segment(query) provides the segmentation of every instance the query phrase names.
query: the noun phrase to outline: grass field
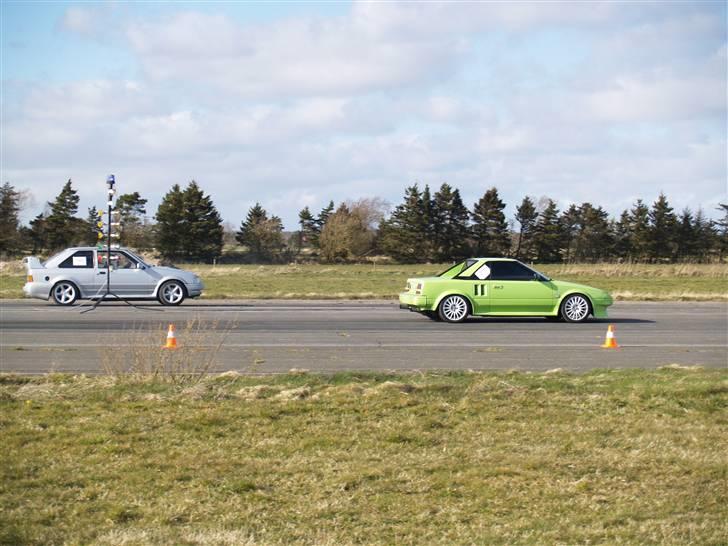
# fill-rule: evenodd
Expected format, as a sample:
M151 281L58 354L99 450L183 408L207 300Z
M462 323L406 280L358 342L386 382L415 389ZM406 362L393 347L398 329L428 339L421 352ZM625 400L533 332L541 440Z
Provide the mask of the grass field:
M728 371L674 368L648 371L595 371L585 375L513 373L453 373L393 376L372 374L252 376L221 375L198 383L130 382L108 377L95 378L55 376L40 378L0 376L0 543L5 544L409 544L724 544L728 534L727 443L728 433Z
M358 265L296 265L274 266L236 265L209 266L185 265L179 266L194 271L202 277L206 286L204 298L231 298L256 299L285 298L292 299L395 298L403 288L408 277L436 274L445 269L445 265L399 265L362 264ZM639 265L589 264L585 265L545 265L536 267L548 275L558 279L582 283L609 290L617 300L649 300L728 301L728 264L662 265ZM23 271L16 267L3 270L0 279L0 298L21 298L24 279Z

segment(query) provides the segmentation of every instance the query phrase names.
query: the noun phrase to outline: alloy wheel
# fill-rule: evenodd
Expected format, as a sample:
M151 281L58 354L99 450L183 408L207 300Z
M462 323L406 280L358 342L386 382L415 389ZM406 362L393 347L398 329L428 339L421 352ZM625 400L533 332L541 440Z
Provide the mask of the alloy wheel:
M70 305L77 299L77 289L72 283L66 282L60 282L53 289L53 297L55 302L60 305Z
M571 295L563 302L562 313L564 319L570 322L583 322L589 315L590 308L589 303L585 297L581 295Z
M176 281L171 281L164 284L161 289L161 302L166 305L179 305L184 299L185 295L183 287Z
M448 322L461 322L467 317L468 311L468 305L466 300L462 296L456 295L445 297L440 305L439 312L441 318Z

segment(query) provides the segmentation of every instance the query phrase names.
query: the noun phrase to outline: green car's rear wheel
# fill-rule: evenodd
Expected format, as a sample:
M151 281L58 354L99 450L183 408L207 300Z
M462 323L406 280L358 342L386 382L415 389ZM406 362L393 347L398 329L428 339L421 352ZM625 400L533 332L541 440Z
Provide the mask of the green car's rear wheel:
M459 295L450 295L443 299L438 308L439 317L446 322L455 323L462 322L468 316L469 308L467 300L463 297Z
M431 320L436 321L440 321L440 319L439 315L437 311L424 311L423 314Z
M562 303L560 310L560 314L565 321L574 323L583 322L588 318L591 310L589 300L583 294L571 294Z

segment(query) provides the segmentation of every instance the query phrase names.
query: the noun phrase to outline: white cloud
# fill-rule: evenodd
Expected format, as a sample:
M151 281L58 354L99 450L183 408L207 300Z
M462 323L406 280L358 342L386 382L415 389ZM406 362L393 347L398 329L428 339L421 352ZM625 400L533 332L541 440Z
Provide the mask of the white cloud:
M227 92L246 97L264 98L316 95L346 95L391 89L424 81L433 81L449 68L461 51L462 42L459 38L439 36L436 40L411 41L402 35L373 36L370 28L355 18L340 17L329 20L304 19L279 21L264 27L238 26L227 17L193 13L181 13L166 21L134 23L127 31L130 43L139 56L148 77L158 80L193 80L203 85L213 85Z
M64 14L61 21L61 27L65 30L87 36L91 36L96 35L100 28L100 18L101 14L99 10L77 7L70 7Z
M525 194L553 196L564 206L570 201L593 201L616 213L640 196L650 201L663 189L677 208L707 206L725 194L726 162L726 68L725 23L707 8L607 3L357 3L344 16L290 19L246 26L231 15L184 11L158 18L126 22L126 38L142 69L135 82L97 79L35 85L3 120L5 175L20 187L32 187L40 203L53 197L67 178L72 177L87 206L102 200L105 174L116 173L123 191L141 191L153 209L172 184L197 179L212 196L226 219L237 225L251 204L258 200L294 229L298 210L307 204L315 211L329 201L379 195L397 204L405 186L417 181L435 187L446 181L460 188L469 206L490 186L497 185L512 208ZM104 19L84 8L72 8L62 22L67 30L86 35ZM552 33L548 54L537 49L544 32ZM577 31L560 35L565 27Z

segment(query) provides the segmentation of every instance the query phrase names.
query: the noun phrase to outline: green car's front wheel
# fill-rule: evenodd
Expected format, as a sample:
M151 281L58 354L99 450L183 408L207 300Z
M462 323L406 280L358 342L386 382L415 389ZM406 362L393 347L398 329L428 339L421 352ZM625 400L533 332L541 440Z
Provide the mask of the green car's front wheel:
M459 295L450 295L443 299L438 308L439 317L446 322L455 323L462 322L468 316L469 308L467 300L463 297Z
M576 323L586 321L591 311L589 302L585 295L579 294L572 294L563 301L561 306L560 313L563 319L568 322Z

